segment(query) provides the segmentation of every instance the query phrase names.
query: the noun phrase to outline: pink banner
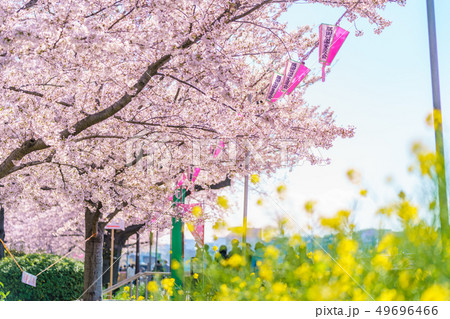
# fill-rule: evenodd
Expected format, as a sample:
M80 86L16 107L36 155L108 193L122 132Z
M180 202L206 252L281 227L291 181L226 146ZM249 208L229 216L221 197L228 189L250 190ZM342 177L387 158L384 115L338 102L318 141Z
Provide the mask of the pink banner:
M197 206L200 206L201 208L201 204L188 204L178 203L177 206L182 208L183 210L183 214L182 214L184 217L184 214L189 213L191 213L193 208Z
M284 75L277 72L274 72L268 92L266 98L267 101L269 101L273 103L273 99L277 99L284 93L281 91L281 87L283 83Z
M190 167L188 170L189 180L193 182L195 182L195 181L201 170L200 168L196 168Z
M285 92L284 93L281 89L281 85L280 87L272 99L271 102L272 103L276 102L279 98L283 96Z
M297 73L297 72L301 65L301 62L299 62L292 60L288 60L286 63L284 74L284 80L281 89L284 93L288 90L292 83Z
M334 36L333 41L328 55L327 62L326 60L327 65L330 65L341 47L346 39L349 33L349 32L339 27L337 27Z
M188 228L193 236L197 244L202 247L203 245L204 247L204 222L205 221L201 220L200 221L194 224L188 224Z
M320 40L319 45L319 62L323 64L327 62L328 57L332 44L336 26L333 25L321 24L319 28L319 36Z
M292 82L287 90L287 95L291 94L293 90L297 87L304 78L310 71L309 67L308 69L302 62L299 67Z
M177 187L178 188L180 188L183 184L187 177L186 178L186 174L183 173L182 179L178 182Z
M349 32L337 26L324 24L321 24L319 28L319 35L320 39L319 46L319 62L323 64L322 71L322 81L325 82L325 67L331 64L342 45L347 37Z
M223 141L219 141L219 143L218 147L215 148L217 149L210 148L211 152L212 153L214 158L216 158L220 155L221 151L225 148L225 145Z

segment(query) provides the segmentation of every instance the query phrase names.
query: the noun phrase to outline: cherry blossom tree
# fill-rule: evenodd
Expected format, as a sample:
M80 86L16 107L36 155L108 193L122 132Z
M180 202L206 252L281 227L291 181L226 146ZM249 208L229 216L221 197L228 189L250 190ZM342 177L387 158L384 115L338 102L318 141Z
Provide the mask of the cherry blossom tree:
M6 209L6 223L20 233L32 233L32 228L10 224L8 215L25 216L45 218L50 227L41 231L68 235L74 230L83 232L86 239L85 258L85 300L101 299L101 254L104 225L119 214L131 224L145 223L151 227L167 228L174 213L170 199L180 175L192 164L202 169L197 181L198 187L206 189L228 177L237 177L253 172L272 174L279 168L307 160L313 164L329 161L314 154L313 148L329 149L337 137L351 137L354 129L335 126L332 111L308 105L302 97L306 89L320 78L314 75L307 77L304 85L275 104L263 102L272 70L281 70L288 57L305 61L317 47L317 33L308 25L291 32L278 19L294 3L318 3L342 9L336 13L352 21L360 17L375 25L375 32L380 32L390 24L378 14L389 1L404 5L404 1L371 0L347 1L312 0L301 1L249 0L242 1L158 0L153 1L125 0L38 1L21 2L7 0L0 3L0 65L0 93L2 125L0 129L0 202ZM218 140L226 142L221 157L211 159L209 148L217 146ZM195 193L210 205L216 200L213 191ZM252 153L247 166L245 160L248 152Z

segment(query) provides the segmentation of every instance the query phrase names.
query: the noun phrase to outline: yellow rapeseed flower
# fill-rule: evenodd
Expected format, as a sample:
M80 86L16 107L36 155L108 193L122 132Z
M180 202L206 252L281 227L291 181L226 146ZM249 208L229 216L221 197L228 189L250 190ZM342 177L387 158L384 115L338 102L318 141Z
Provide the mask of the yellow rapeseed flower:
M171 297L173 294L173 290L172 288L174 287L175 279L173 278L165 278L161 281L161 285L163 289L167 291L167 292Z
M303 263L302 265L297 268L294 272L294 276L299 279L303 282L307 282L310 279L311 275L311 268L308 263Z
M403 290L407 290L409 288L410 282L410 276L408 271L406 270L404 270L400 272L398 281L400 286Z
M421 173L425 176L425 175L432 176L432 169L435 165L436 161L436 157L434 153L432 152L423 152L419 154L418 153L417 157L419 161Z
M312 214L314 211L315 206L317 203L317 202L313 200L310 200L306 202L304 206L306 212Z
M289 246L292 246L290 247L301 245L303 243L300 234L293 234L295 235L291 236L288 242Z
M176 270L180 268L180 264L177 260L173 260L172 263L172 269Z
M406 221L406 222L415 220L417 218L418 214L418 208L415 206L414 206L407 201L403 201L400 206L398 213L398 215L402 220Z
M228 209L229 208L228 199L227 200L226 196L218 196L217 200L217 204L221 207L225 209Z
M270 245L266 248L265 253L265 257L274 258L278 258L279 252L279 251L275 246L271 245Z
M426 123L429 127L433 127L434 126L433 123L433 114L431 113L429 113L426 118Z
M316 250L312 255L312 259L314 263L316 263L320 262L325 261L325 253L321 250Z
M192 210L192 212L195 217L199 217L203 214L203 210L202 210L201 206L194 206Z
M384 289L380 295L377 299L379 301L393 301L398 300L397 291L394 289Z
M287 289L287 284L285 283L277 282L272 285L272 290L274 294L279 295L283 294Z
M262 234L262 239L267 242L270 242L276 235L277 237L277 229L273 227L267 227L263 229Z
M377 254L372 260L372 264L374 267L383 269L387 271L388 270L392 269L392 264L389 257L385 255L379 254Z
M396 236L392 233L388 233L382 238L377 247L377 252L381 252L385 251L391 254L397 250L396 248L398 240Z
M428 288L422 293L421 297L421 301L449 301L450 299L450 290L446 287L443 286L439 284L434 284Z
M337 250L336 250L338 255L342 257L343 256L349 255L353 255L356 251L358 247L358 243L354 240L348 238L344 238L338 243Z
M259 183L260 179L259 175L257 174L252 174L251 177L251 183L255 184Z
M434 127L435 129L439 128L437 127L442 124L442 114L440 110L434 109L433 111Z
M196 273L194 273L193 276L194 279L198 279L199 275Z
M350 211L346 210L339 210L334 217L328 218L324 218L326 217L321 218L321 222L322 226L330 228L336 230L340 229L346 222L347 221L350 214Z
M143 296L139 296L137 300L137 301L141 301L145 300L145 297Z
M228 259L227 264L232 267L237 268L241 266L245 265L245 260L241 255L235 254Z
M158 286L157 282L153 281L150 281L147 286L147 290L152 293L154 293L158 291Z
M260 268L259 274L262 279L268 281L272 281L273 279L273 272L271 268L267 265L265 264L263 264Z
M282 201L285 197L286 192L287 188L286 185L282 184L278 186L276 190L278 194L278 196Z
M285 192L287 188L286 189L286 185L282 184L278 186L277 189L277 193L278 193L280 194Z

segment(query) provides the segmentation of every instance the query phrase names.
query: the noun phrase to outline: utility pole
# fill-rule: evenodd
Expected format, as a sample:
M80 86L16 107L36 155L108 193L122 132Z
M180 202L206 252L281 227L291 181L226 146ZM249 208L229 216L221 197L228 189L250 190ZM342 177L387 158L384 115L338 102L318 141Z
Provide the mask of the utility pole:
M429 42L430 60L432 85L433 107L433 114L435 134L436 152L436 169L438 184L439 203L441 231L441 236L443 243L447 243L449 238L449 227L448 204L446 179L445 166L445 158L444 151L442 118L441 109L440 91L438 61L437 42L435 19L434 0L427 0L427 10L428 26Z

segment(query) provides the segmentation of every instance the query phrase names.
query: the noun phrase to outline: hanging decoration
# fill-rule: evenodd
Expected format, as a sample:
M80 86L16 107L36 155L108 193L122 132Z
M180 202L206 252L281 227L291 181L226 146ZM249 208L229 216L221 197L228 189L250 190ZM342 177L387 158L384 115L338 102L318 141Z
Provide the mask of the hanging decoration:
M190 166L187 172L188 180L194 183L201 170L200 168L195 168L192 166Z
M283 95L283 92L281 91L281 87L283 83L284 75L275 71L272 78L271 83L269 87L268 92L266 96L266 100L272 103L274 103L277 99Z
M196 242L200 247L204 247L204 229L205 223L202 217L203 213L202 204L184 204L183 207L184 213L191 213L195 218L195 222L187 222L187 227L193 236Z
M225 143L224 142L220 140L218 146L215 148L214 149L212 145L210 148L210 151L214 158L217 158L225 147Z
M202 220L200 220L194 224L190 223L187 223L187 226L189 230L193 236L197 244L201 247L205 246L204 245L204 221Z
M200 246L204 246L204 226L205 222L202 217L203 213L202 204L197 203L195 204L186 204L178 203L177 207L181 208L180 215L184 217L189 214L193 215L195 217L195 221L186 223L187 227L193 236L196 242Z
M298 62L291 59L286 62L284 74L276 72L275 71L266 97L266 100L272 103L276 102L280 98L285 94L289 95L298 85L309 72L311 69L307 68L303 62Z
M319 28L319 61L322 65L322 82L326 81L325 80L325 67L330 65L347 37L349 33L347 30L343 29L336 25L321 24Z
M189 166L186 172L184 172L181 179L177 184L177 188L179 188L183 185L186 180L190 181L194 183L201 170L200 168L196 168L192 166Z
M48 270L65 258L73 251L71 250L56 261L40 272L36 275L33 275L23 270L23 269L19 264L6 245L2 239L0 237L0 241L13 260L21 271L22 273L22 277L21 279L22 283L32 286L32 287L36 287L36 283L37 279L40 275ZM98 234L94 233L88 238L84 240L84 244L85 243Z
M36 284L37 276L35 276L31 274L24 271L22 273L22 282L33 287L36 287Z
M280 91L286 92L287 96L294 90L303 79L311 70L305 66L304 62L299 62L292 60L286 62L284 74L284 81Z

